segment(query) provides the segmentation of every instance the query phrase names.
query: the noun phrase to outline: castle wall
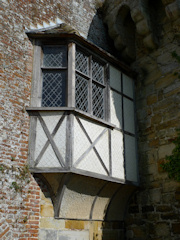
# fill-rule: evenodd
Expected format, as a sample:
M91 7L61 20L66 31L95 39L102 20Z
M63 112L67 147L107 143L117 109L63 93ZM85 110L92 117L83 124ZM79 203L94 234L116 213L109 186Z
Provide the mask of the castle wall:
M180 183L169 179L167 173L163 171L161 165L165 160L166 155L171 155L174 145L172 141L176 138L177 134L176 128L179 128L180 112L180 81L177 73L179 73L179 62L172 55L173 52L180 54L179 41L179 1L171 1L156 1L155 5L150 1L106 1L105 10L105 20L109 28L109 33L112 38L116 46L121 52L121 57L129 61L132 67L138 74L136 84L136 101L138 134L139 156L139 165L141 188L134 196L129 207L126 224L127 228L127 239L156 239L160 240L180 238L179 201L179 197ZM133 60L129 58L133 51L128 45L126 37L131 37L131 32L125 25L128 15L134 25L135 36L133 40L134 42L136 56ZM127 9L127 13L123 17L124 10L121 9Z
M53 196L54 192L51 192L48 187L48 182L41 177L30 173L27 164L29 136L29 117L26 111L26 107L30 105L31 88L33 67L33 44L28 38L25 32L26 29L39 28L60 22L64 22L79 32L83 37L87 38L106 50L111 48L108 44L105 28L102 21L101 14L97 13L97 9L101 6L103 1L56 1L52 0L42 1L34 1L22 0L24 1L3 0L0 4L1 20L2 24L0 49L1 53L0 87L1 91L0 100L0 111L1 115L0 122L1 126L0 131L0 139L1 143L0 156L0 178L1 182L0 201L0 237L2 240L9 239L33 240L38 239L93 239L101 239L106 231L105 237L116 239L123 236L123 224L118 222L108 223L99 220L91 222L86 220L56 219L54 217ZM53 176L53 182L59 181L57 187L62 179ZM57 191L55 184L53 191Z

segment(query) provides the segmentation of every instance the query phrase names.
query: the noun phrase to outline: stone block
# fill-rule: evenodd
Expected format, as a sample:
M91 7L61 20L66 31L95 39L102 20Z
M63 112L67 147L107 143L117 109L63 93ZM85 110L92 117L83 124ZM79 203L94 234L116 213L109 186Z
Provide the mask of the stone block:
M147 105L151 105L157 102L158 98L157 94L154 94L147 97Z
M162 3L165 5L169 4L174 2L174 0L162 0Z
M43 204L45 205L41 205L41 216L48 217L54 217L54 212L53 205L49 204Z
M151 189L153 190L149 190L150 200L150 201L154 203L154 204L162 202L161 201L161 189Z
M89 240L89 232L87 231L74 231L70 230L72 231L58 231L57 236L57 240L78 240L76 239L81 240Z
M69 220L65 221L65 228L69 229L73 229L71 230L76 229L80 230L84 229L84 221L78 221L72 220Z
M153 38L152 34L150 34L143 39L144 44L148 49L152 50L156 48L157 46Z
M57 240L57 231L55 230L41 229L39 231L39 240L49 240L50 239Z
M155 114L151 119L151 124L157 124L161 122L162 120L162 116L160 112L159 114Z
M180 222L176 223L172 223L172 232L175 234L180 234Z
M178 201L180 201L180 192L178 191L176 191L175 194L175 199Z
M146 19L144 19L142 20L136 24L136 28L138 33L141 35L147 35L149 31L149 29Z
M165 193L167 194L162 194L162 199L163 203L168 204L172 202L174 202L174 194L172 193Z
M167 74L165 75L160 77L155 83L156 90L157 89L163 90L161 89L164 88L168 86L172 85L172 84L174 81L174 76L171 75L173 74ZM168 55L168 59L170 56L171 55ZM161 61L161 60L162 59L158 60Z
M174 19L178 18L178 17L180 14L179 5L178 7L177 1L174 2L166 6L165 10L166 14L169 19Z
M180 185L180 183L178 182L176 182L172 180L172 181L165 182L163 185L163 191L164 193L168 193L176 191L176 190Z
M134 233L133 230L128 230L127 232L126 230L126 235L127 239L132 239L134 237Z
M159 139L152 139L154 140L149 141L149 146L152 147L158 147L159 145Z
M157 164L150 164L149 166L148 164L148 169L147 170L149 174L153 174L153 175L157 174Z
M171 213L161 214L161 219L164 220L175 220L179 219L179 215L172 212Z
M131 16L134 22L136 23L143 19L144 17L140 9L141 8L135 8L131 10Z
M160 214L155 212L151 212L153 213L147 213L144 217L144 215L142 216L146 219L148 219L148 221L158 222L160 219Z
M143 213L148 212L154 212L154 206L150 205L146 205L148 206L144 206L143 205L142 210Z
M172 210L172 206L168 205L160 205L156 207L156 211L159 212L170 212Z
M41 217L40 222L40 228L44 228L48 229L46 228L57 229L65 229L65 220L57 220L53 218L55 217Z
M160 159L160 161L159 159L157 163L158 165L158 173L160 173L164 172L164 171L161 165L166 161L164 159Z
M137 206L130 206L129 209L129 213L139 213L139 207Z
M103 233L103 240L116 240L123 239L124 235L123 231L119 230L104 230Z
M157 236L162 237L166 237L170 235L170 228L168 223L162 222L158 222L160 223L156 223L154 227L156 228L154 229Z
M167 156L172 154L172 150L173 150L175 145L173 143L169 144L160 146L159 145L158 154L159 159L162 159L166 157Z

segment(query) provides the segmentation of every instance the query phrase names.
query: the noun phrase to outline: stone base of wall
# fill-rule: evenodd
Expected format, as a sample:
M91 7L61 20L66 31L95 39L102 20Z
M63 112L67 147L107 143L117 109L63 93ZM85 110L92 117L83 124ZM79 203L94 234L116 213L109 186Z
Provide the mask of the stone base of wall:
M110 222L94 221L62 220L61 219L57 220L53 219L54 218L48 219L47 218L43 220L41 218L41 224L39 232L39 240L47 240L51 239L56 240L77 240L75 239L82 240L123 240L124 238L124 224L121 222Z

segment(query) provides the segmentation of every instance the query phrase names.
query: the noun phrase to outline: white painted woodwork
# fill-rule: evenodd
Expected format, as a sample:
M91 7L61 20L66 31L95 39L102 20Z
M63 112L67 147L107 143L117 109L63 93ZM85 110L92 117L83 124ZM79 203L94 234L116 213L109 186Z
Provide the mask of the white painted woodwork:
M75 120L74 127L74 158L75 158L73 162L77 163L76 162L87 150L91 145L90 142L77 121L78 120ZM88 153L84 155L83 159L81 161L76 167L79 169L105 175L107 175L107 174L103 167L94 151L93 147ZM106 167L109 168L109 151L108 147L109 143L108 138L108 132L105 132L107 133L103 134L94 146L96 149ZM92 123L91 121L80 118L80 120L90 139L92 143L97 140L99 136L103 131L106 127L103 127L98 124Z
M113 178L121 180L127 180L135 182L137 181L137 176L136 143L135 136L124 134L124 142L123 141L123 132L117 129L108 129L106 125L101 124L87 118L72 115L73 124L71 126L73 134L70 138L73 141L67 142L66 138L68 129L67 128L68 124L67 119L67 115L63 116L64 112L62 111L39 111L39 117L37 117L37 121L35 135L34 163L32 167L52 169L50 168L59 168L63 169L63 164L67 165L66 161L68 152L66 151L66 147L70 144L69 148L72 152L72 160L71 158L72 167L78 171L82 172L86 175L87 173L98 174L97 176L113 177ZM134 133L134 115L132 115L133 105L132 101L124 97L124 110L125 130ZM48 136L46 128L48 129L50 136ZM125 141L125 151L124 148L124 143ZM124 153L125 155L125 163L124 160Z
M34 161L37 158L45 144L48 139L43 129L39 120L37 120L36 130L35 131L36 135L35 144L35 150L34 150L35 152L34 157L35 157Z
M37 163L37 167L42 168L48 168L61 167L61 166L55 153L50 143L49 144L43 155L42 155L38 164ZM58 130L54 136L53 139L56 146L62 156L65 162L66 144L66 118L65 118L62 123ZM44 122L50 133L51 135L53 131L58 123L63 114L63 112L57 112L50 111L52 112L46 111L42 111L41 110L40 115L44 121ZM38 118L37 123L36 129L35 150L35 162L40 153L48 140L48 138Z
M49 145L45 153L42 157L38 165L36 166L42 168L46 168L61 167L61 166L54 152L54 150L53 150L51 145Z
M123 150L124 152L123 145L123 134L121 132L114 129L111 133L111 137L112 151L112 176L116 178L123 179L125 179L124 170L124 159Z
M109 163L110 165L109 153L110 149L109 148L109 140L108 131L104 133L104 134L96 144L95 146L100 156L103 161L103 162L108 170L110 171L109 166L110 168Z
M84 133L82 129L76 119L74 119L74 154L73 163L75 163L90 146L91 145Z

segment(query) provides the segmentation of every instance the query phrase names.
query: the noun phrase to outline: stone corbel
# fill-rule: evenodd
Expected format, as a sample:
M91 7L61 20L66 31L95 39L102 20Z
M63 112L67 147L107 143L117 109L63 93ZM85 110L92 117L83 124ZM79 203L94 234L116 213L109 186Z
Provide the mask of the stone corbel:
M150 31L149 28L148 24L146 20L147 19L142 19L142 20L137 23L136 22L136 27L137 33L143 36L147 35Z
M157 45L154 40L152 33L150 34L143 39L144 44L149 50L153 50L153 49L157 48Z

